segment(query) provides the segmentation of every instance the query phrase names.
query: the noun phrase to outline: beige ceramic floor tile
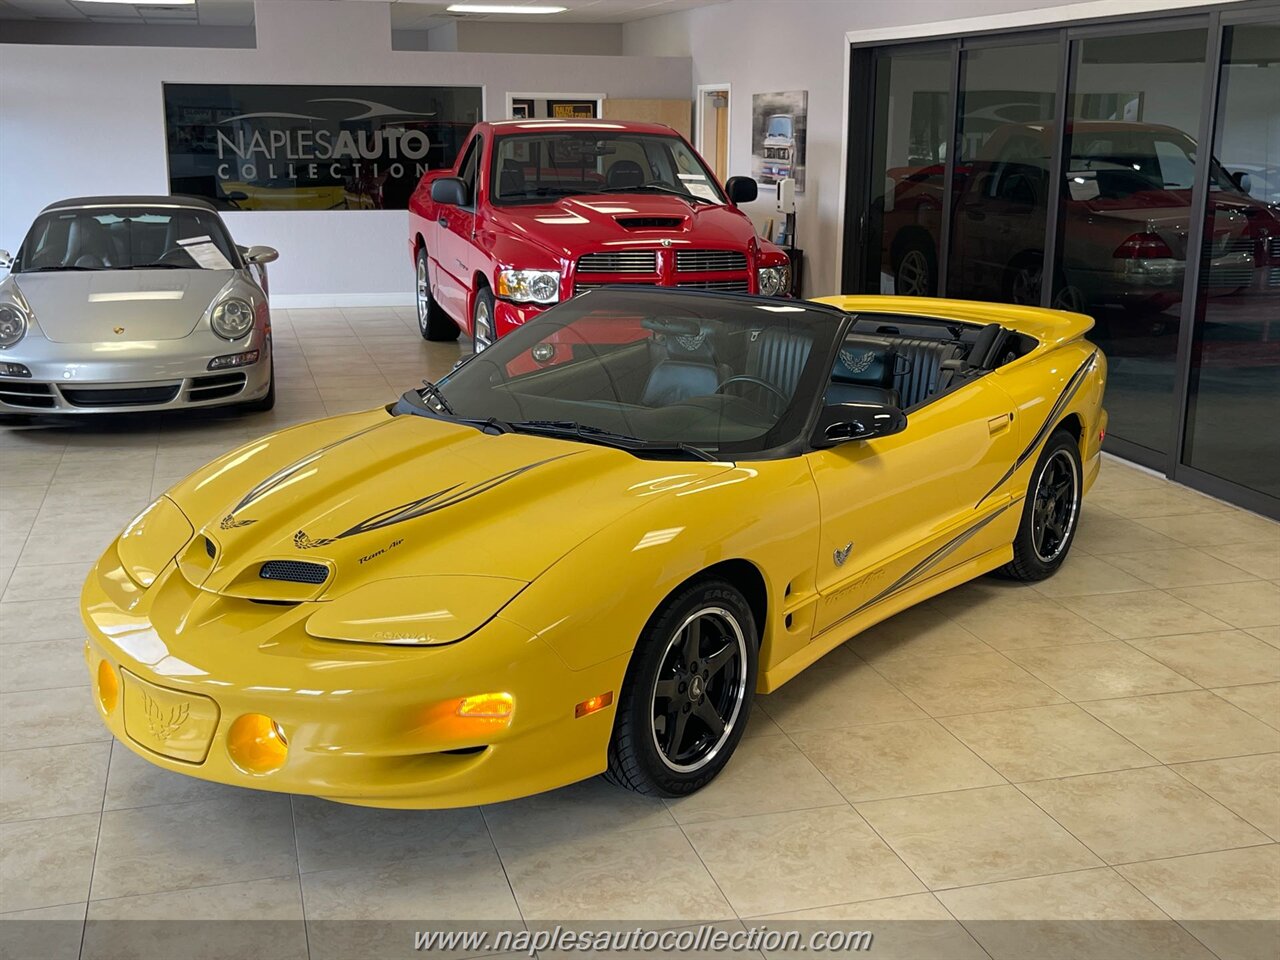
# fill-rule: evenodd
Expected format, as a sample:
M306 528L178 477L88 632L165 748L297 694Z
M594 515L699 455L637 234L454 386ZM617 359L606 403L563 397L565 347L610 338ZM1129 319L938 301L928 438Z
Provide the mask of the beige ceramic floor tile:
M1214 513L1191 516L1144 519L1138 522L1149 530L1188 545L1210 547L1240 543L1269 542L1273 543L1280 539L1280 524L1237 510L1226 514Z
M1247 628L1245 632L1262 640L1280 649L1280 626L1268 626Z
M1099 859L1012 785L919 797L857 804L857 810L932 890L1068 871L1101 865Z
M1208 691L1191 692L1089 702L1083 705L1086 710L1164 764L1280 751L1280 731L1265 724Z
M1268 581L1252 581L1243 583L1179 588L1169 591L1174 595L1236 627L1256 627L1280 625L1280 587Z
M1005 783L1004 779L935 720L922 720L868 725L837 730L809 731L792 735L796 744L850 802L950 791Z
M1254 960L1275 956L1276 943L1280 940L1280 909L1275 892L1280 889L1280 845L1263 846L1127 865L1117 868L1131 883L1212 950L1222 960Z
M1007 656L1070 700L1077 701L1133 696L1195 689L1197 684L1121 641L1111 641L1104 643L1072 645L1067 647L1012 651Z
M1098 869L942 891L938 897L997 960L1034 957L1040 960L1071 960L1124 958L1128 960L1213 960L1213 955L1130 884L1109 869Z
M803 730L847 727L858 724L924 718L924 712L878 673L874 668L841 645L775 692L757 698L757 704L787 733Z
M22 960L26 958L39 958L43 960L80 960L82 937L87 903L73 903L4 914L0 914L0 956Z
M99 814L79 815L0 824L0 913L9 912L83 901L87 899L99 826Z
M1076 539L1089 554L1100 556L1144 550L1154 550L1172 548L1179 544L1163 531L1143 525L1149 521L1135 521L1113 514L1103 517L1097 517L1086 499ZM1221 516L1215 513L1208 516Z
M1020 789L1102 859L1113 864L1193 854L1268 842L1269 838L1166 767L1144 768L1022 784Z
M1086 596L1066 598L1062 601L1067 607L1121 639L1175 635L1227 629L1226 623L1165 592L1155 590L1104 596Z
M992 580L977 580L935 598L929 602L936 609L950 617L995 649L1001 651L1094 642L1112 639L1110 634L1026 585L1011 585Z
M1157 761L1076 705L1061 705L948 717L940 722L1004 776L1015 782L1061 777L1154 765Z
M1107 559L1086 555L1077 556L1072 554L1050 578L1036 583L1034 589L1045 597L1056 598L1141 591L1149 589L1149 584L1111 564Z
M1216 688L1212 692L1260 720L1275 728L1280 729L1280 682L1253 684Z
M559 838L585 837L675 825L662 800L644 796L622 789L598 777L559 789L512 801L484 806L483 814L493 841L501 847L522 842L552 843Z
M90 689L86 686L53 690L40 690L0 694L0 744L5 749L20 749L109 740L110 736L91 697Z
M761 695L757 695L748 719L747 725L743 733L743 738L747 739L764 736L774 736L783 735L783 731L761 706Z
M56 599L73 599L79 597L91 565L86 563L60 563L56 564L17 567L14 571L3 594L3 601L10 602Z
M80 615L79 602L78 597L49 600L37 600L0 603L0 642L9 643L85 637L85 628Z
M315 797L292 797L294 830L300 871L305 873L330 869L359 867L424 856L436 850L447 848L456 852L492 849L492 842L479 809L475 807L445 810L390 810L338 804Z
M924 888L901 861L852 809L844 806L703 823L685 828L698 854L739 916L755 916L770 912L783 912L918 892Z
M503 865L525 921L669 920L694 922L732 918L734 913L679 827L662 827L644 831L642 835L625 832L500 846ZM729 824L748 824L753 817L690 827L689 832L720 829ZM823 811L775 816L806 816Z
M865 660L875 665L893 661L990 652L991 648L950 618L927 606L916 606L880 623L848 641L848 647Z
M94 872L92 899L100 899L162 892L175 889L297 874L297 861L288 796L244 791L234 799L193 802L104 812Z
M878 664L876 669L933 717L993 710L1045 705L1064 701L1062 697L1001 654L992 653L918 660L893 660Z
M111 810L172 804L201 800L237 800L245 795L244 789L199 779L163 769L135 754L123 743L118 741L113 744L107 781L104 809Z
M1280 840L1280 754L1259 755L1174 765L1173 770L1273 839Z
M111 744L103 742L0 752L0 821L26 820L91 813L96 814L101 810Z
M88 676L83 651L83 641L78 638L70 639L0 644L0 693L75 687L83 683Z
M1213 545L1202 548L1207 554L1231 564L1255 576L1265 579L1280 579L1280 542L1274 541Z
M1126 518L1165 517L1231 511L1233 507L1182 487L1170 484L1162 488L1119 491L1100 490L1090 492L1087 502L1092 506L1101 507Z
M1241 631L1226 631L1147 639L1137 639L1128 642L1134 647L1203 687L1280 681L1280 650Z
M688 824L739 816L795 810L844 804L841 794L788 737L756 738L742 741L724 771L712 782L691 796L666 802L677 823Z
M1233 583L1254 579L1253 575L1233 565L1194 548L1177 549L1108 555L1106 561L1157 588L1166 589L1177 587Z

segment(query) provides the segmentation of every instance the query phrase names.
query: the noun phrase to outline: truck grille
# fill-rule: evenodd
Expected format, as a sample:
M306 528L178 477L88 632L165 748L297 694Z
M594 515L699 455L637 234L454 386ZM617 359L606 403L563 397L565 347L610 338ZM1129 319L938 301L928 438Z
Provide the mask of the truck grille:
M744 252L731 250L679 250L676 255L677 272L712 272L745 271L748 263Z
M600 252L587 254L579 258L577 266L579 273L635 274L657 273L657 256L655 250L628 250L624 251Z
M749 293L749 284L746 277L734 279L682 281L676 285L681 288L706 290L711 291Z
M630 280L626 281L574 282L574 293L579 294L594 289L610 286L643 287L660 285L657 280Z

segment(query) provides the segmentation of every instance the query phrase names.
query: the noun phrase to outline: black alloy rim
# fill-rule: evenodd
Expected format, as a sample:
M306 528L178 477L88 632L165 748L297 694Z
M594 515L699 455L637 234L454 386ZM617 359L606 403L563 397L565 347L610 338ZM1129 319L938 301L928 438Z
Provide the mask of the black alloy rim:
M1067 450L1063 449L1055 452L1045 464L1036 487L1033 508L1032 532L1034 549L1041 562L1050 563L1057 559L1065 548L1076 520L1078 508L1078 478L1075 461Z
M703 768L717 756L737 726L746 689L747 660L745 638L735 615L720 607L706 607L690 615L671 637L660 665L651 698L651 727L654 743L665 766L679 773L690 773Z

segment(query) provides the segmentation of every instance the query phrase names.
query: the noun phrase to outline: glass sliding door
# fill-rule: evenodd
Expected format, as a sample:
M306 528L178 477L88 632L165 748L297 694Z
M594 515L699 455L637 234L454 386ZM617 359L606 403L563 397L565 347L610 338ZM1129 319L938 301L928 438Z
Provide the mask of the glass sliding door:
M1192 468L1274 498L1280 498L1280 65L1280 23L1225 26L1210 174L1190 375L1183 462Z
M1030 304L1040 303L1047 211L1057 195L1051 190L1050 170L1055 138L1053 131L1060 71L1060 43L1042 42L961 50L950 253L946 289L947 296Z
M1167 454L1173 429L1169 402L1174 393L1193 187L1195 183L1204 83L1207 28L1085 38L1073 43L1073 76L1059 209L1059 228L1052 306L1091 314L1097 323L1091 336L1110 360L1107 398L1112 436L1157 454ZM1234 237L1240 229L1226 217L1222 228Z
M937 295L948 133L950 128L952 54L948 45L921 52L892 52L876 57L870 167L870 201L865 255L870 259L864 275L871 280L869 292L924 296Z

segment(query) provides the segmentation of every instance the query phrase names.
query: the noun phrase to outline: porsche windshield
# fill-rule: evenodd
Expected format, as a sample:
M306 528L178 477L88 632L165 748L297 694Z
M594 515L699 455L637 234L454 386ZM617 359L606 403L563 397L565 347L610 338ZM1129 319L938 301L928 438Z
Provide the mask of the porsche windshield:
M213 211L173 206L98 206L56 209L39 215L20 248L12 273L72 270L172 269L233 269L240 260L218 216Z
M592 291L560 305L509 334L436 384L406 397L422 414L457 418L486 429L544 434L632 449L711 457L748 457L784 446L801 437L831 365L843 316L833 309L802 303L784 304L752 298L660 291L626 291L615 287Z
M494 150L491 199L498 204L547 202L557 197L624 192L666 193L678 195L689 201L722 204L727 202L713 176L686 143L677 136L627 133L604 130L574 130L500 136L496 141Z

